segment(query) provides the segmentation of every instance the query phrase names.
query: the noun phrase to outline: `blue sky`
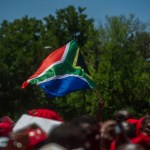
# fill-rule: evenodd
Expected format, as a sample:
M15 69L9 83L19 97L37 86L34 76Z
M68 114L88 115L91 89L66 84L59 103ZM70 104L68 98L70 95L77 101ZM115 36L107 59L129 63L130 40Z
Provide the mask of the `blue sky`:
M75 7L79 7L79 6L87 8L85 12L88 16L88 18L94 17L96 23L103 22L104 22L105 18L106 15L111 16L116 16L123 15L127 16L131 13L136 15L135 16L139 18L141 21L150 23L150 0L0 0L0 23L5 19L11 22L15 19L21 18L27 15L30 17L35 17L38 19L42 19L50 14L55 15L56 10L59 9L67 7L69 5L74 5Z

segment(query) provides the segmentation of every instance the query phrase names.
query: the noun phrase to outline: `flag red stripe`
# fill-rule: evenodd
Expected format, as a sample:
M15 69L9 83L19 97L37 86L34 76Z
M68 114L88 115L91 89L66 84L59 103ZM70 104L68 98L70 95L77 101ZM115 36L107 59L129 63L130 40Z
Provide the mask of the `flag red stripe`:
M64 46L54 51L54 52L49 55L48 56L41 64L39 68L28 80L32 78L34 78L41 74L43 71L54 63L55 63L61 60L62 57L66 47L66 45L64 45Z

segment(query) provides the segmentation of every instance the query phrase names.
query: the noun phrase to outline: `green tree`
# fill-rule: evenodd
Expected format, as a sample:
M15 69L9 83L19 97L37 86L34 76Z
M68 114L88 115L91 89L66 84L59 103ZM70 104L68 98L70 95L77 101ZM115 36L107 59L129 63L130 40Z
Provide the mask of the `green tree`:
M78 110L76 115L80 115L85 109L86 104L85 101L79 100L86 96L82 92L78 92L68 96L60 98L52 99L46 97L39 87L29 85L26 89L22 89L21 86L24 81L34 73L44 58L50 53L57 48L68 42L73 39L76 39L81 47L86 43L94 30L94 19L88 19L86 14L83 13L85 9L80 7L76 10L73 6L68 6L67 8L61 9L56 11L56 16L48 15L50 16L46 17L41 21L34 18L29 18L26 16L21 19L15 20L11 23L7 21L3 21L0 27L0 46L1 52L0 56L1 60L0 65L1 84L0 88L0 114L3 115L7 114L9 115L18 117L19 115L32 108L45 107L57 109L57 112L61 112L61 113L66 119L68 110L65 108L66 104L69 109L70 115L74 116L73 110ZM53 47L50 49L44 49L45 46ZM79 104L78 102L74 99L78 99ZM88 56L86 59L88 60ZM84 54L84 48L83 51Z
M142 114L148 113L148 107L150 104L149 98L150 98L148 94L150 89L149 79L150 75L148 71L144 70L147 68L148 64L143 58L140 53L141 49L139 50L136 45L137 42L140 42L140 40L136 40L138 35L144 33L146 28L144 24L143 24L137 19L131 14L128 19L124 16L116 17L106 17L106 23L104 26L100 26L99 30L101 43L102 43L101 48L100 63L98 71L98 76L96 76L99 90L101 93L101 95L104 100L106 104L105 117L109 117L113 113L118 110L123 109L127 109L134 113L136 113L138 116Z
M30 87L29 89L23 90L22 90L21 86L24 80L26 80L37 67L42 59L43 53L39 52L42 50L42 45L40 39L41 33L43 29L42 25L42 21L31 18L30 19L26 16L20 20L19 19L14 21L15 22L10 23L7 21L3 21L3 22L0 27L0 59L1 57L0 66L1 85L0 88L0 114L8 114L12 116L18 115L24 111L31 106L33 106L37 104L36 99L38 102L38 95L40 95L40 93L36 92L35 87Z
M59 47L73 39L77 40L79 44L81 52L83 55L90 71L91 73L95 73L93 71L94 63L95 61L93 57L91 59L90 53L92 53L93 49L91 49L92 45L96 43L96 31L94 27L94 21L91 17L89 20L86 14L84 14L85 8L80 8L76 9L72 6L68 6L67 8L63 9L57 10L55 16L49 15L50 16L44 18L44 23L46 30L44 41L48 41L48 42L52 43L52 47L56 47L55 48ZM86 96L89 91L87 90L83 90L85 91L81 91L75 92L61 98L56 98L55 100L51 101L56 108L57 111L64 116L64 118L68 120L74 117L81 116L79 115L90 113L93 108L91 110L91 103L93 103L92 99L89 98L92 96ZM97 33L97 37L98 39L98 35ZM92 95L91 91L90 92Z
M97 115L98 94L105 101L104 118L111 116L116 111L123 108L127 108L139 116L148 112L148 108L150 104L150 99L149 95L150 89L150 76L149 72L150 65L147 60L149 53L149 49L150 33L146 30L146 26L132 15L128 18L124 16L114 17L106 17L106 25L101 25L97 30L94 26L94 18L88 18L84 12L86 8L80 8L76 9L72 5L56 11L56 16L49 15L42 20L38 20L35 18L30 18L26 16L21 19L15 20L11 23L5 20L0 24L0 81L0 116L6 115L6 114L16 118L29 109L41 107L54 109L62 115L64 119L69 120L75 117L85 114ZM49 53L67 43L72 39L76 39L78 42L82 53L89 70L97 86L97 90L85 90L72 93L63 97L51 98L46 97L42 90L40 88L30 84L25 90L21 88L22 83L35 72L42 61ZM47 45L49 49L45 48Z

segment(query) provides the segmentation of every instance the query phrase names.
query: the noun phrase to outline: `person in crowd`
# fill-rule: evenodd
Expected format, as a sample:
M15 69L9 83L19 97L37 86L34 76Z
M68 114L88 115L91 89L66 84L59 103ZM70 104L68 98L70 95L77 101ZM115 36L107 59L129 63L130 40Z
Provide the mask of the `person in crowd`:
M108 120L104 122L103 122L101 127L100 130L100 135L101 139L100 140L100 144L101 150L109 150L111 146L111 144L113 140L114 139L116 134L115 131L115 127L117 124L117 122L113 120Z
M0 150L7 146L7 143L9 139L9 135L11 131L12 133L13 126L14 128L15 122L8 116L2 116L4 117L0 118Z
M44 150L46 146L47 149L53 145L53 146L61 148L66 150L79 149L83 150L84 148L85 139L84 138L82 135L82 133L80 129L74 126L63 124L59 126L53 129L53 130L49 135L46 142L47 144L42 148L40 149Z
M121 122L125 121L129 119L133 119L134 118L133 114L126 110L121 110L117 111L117 113L115 115L115 119L117 122Z
M88 115L85 115L78 118L74 118L76 119L71 120L69 124L72 126L75 126L81 129L82 131L82 133L85 137L86 141L85 145L86 149L91 150L99 150L100 148L100 138L99 125L96 119L96 118L93 117Z
M143 146L144 147L146 148L144 149L150 149L150 115L147 115L139 119L139 122L137 124L137 130L138 128L137 136L131 140L132 143L139 144Z
M125 121L121 122L122 127L128 138L131 139L136 137L136 130L135 125L128 122L128 121Z
M10 132L11 132L13 127L14 127L15 123L11 118L7 116L3 116L0 120L0 136L3 137L1 136L6 137L7 137Z
M3 149L6 150L35 150L42 146L44 146L42 145L46 143L44 143L47 138L47 136L45 132L37 125L35 124L31 124L33 125L30 125L23 129L18 131L19 132L11 132L9 135L9 140L7 146Z
M43 128L36 124L29 125L21 129L17 130L13 130L15 127L15 123L7 116L2 117L0 120L0 149L5 150L150 150L150 115L145 115L138 119L135 119L132 114L128 111L124 110L120 110L116 112L115 120L109 119L103 122L102 119L102 109L104 105L103 100L102 102L101 98L98 107L98 113L97 118L92 116L86 115L75 118L68 122L64 122L64 121L60 115L54 111L47 109L32 109L28 111L28 115L35 117L42 117L38 120L48 119L58 121L60 124L52 128L50 132L46 132L45 128ZM49 128L52 124L49 124Z
M112 120L108 120L106 121L102 124L101 131L101 150L117 150L115 149L121 145L130 143L130 138L131 140L134 136L135 138L135 129L133 125L128 123L129 122L124 121L120 123L119 123L116 121Z

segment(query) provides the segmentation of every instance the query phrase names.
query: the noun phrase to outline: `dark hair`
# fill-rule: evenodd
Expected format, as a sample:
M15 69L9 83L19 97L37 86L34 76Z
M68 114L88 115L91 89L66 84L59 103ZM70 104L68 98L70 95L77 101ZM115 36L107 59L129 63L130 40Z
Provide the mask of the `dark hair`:
M101 149L99 148L100 144L99 137L100 136L98 123L96 119L97 118L95 118L91 116L85 115L87 116L82 116L78 118L73 119L70 123L71 126L75 126L79 128L80 128L81 132L82 132L82 136L85 138L86 142L87 143L90 145L86 146L85 147L85 148L94 150Z
M83 146L84 142L82 138L80 130L76 127L75 127L68 125L63 124L53 129L51 133L49 135L47 141L47 143L56 143L66 148L68 149L66 150L68 150L81 147Z
M96 118L95 118L91 116L86 115L82 116L78 118L76 118L71 121L70 122L71 125L75 125L78 126L82 124L83 123L87 123L91 125L96 125L97 123Z

